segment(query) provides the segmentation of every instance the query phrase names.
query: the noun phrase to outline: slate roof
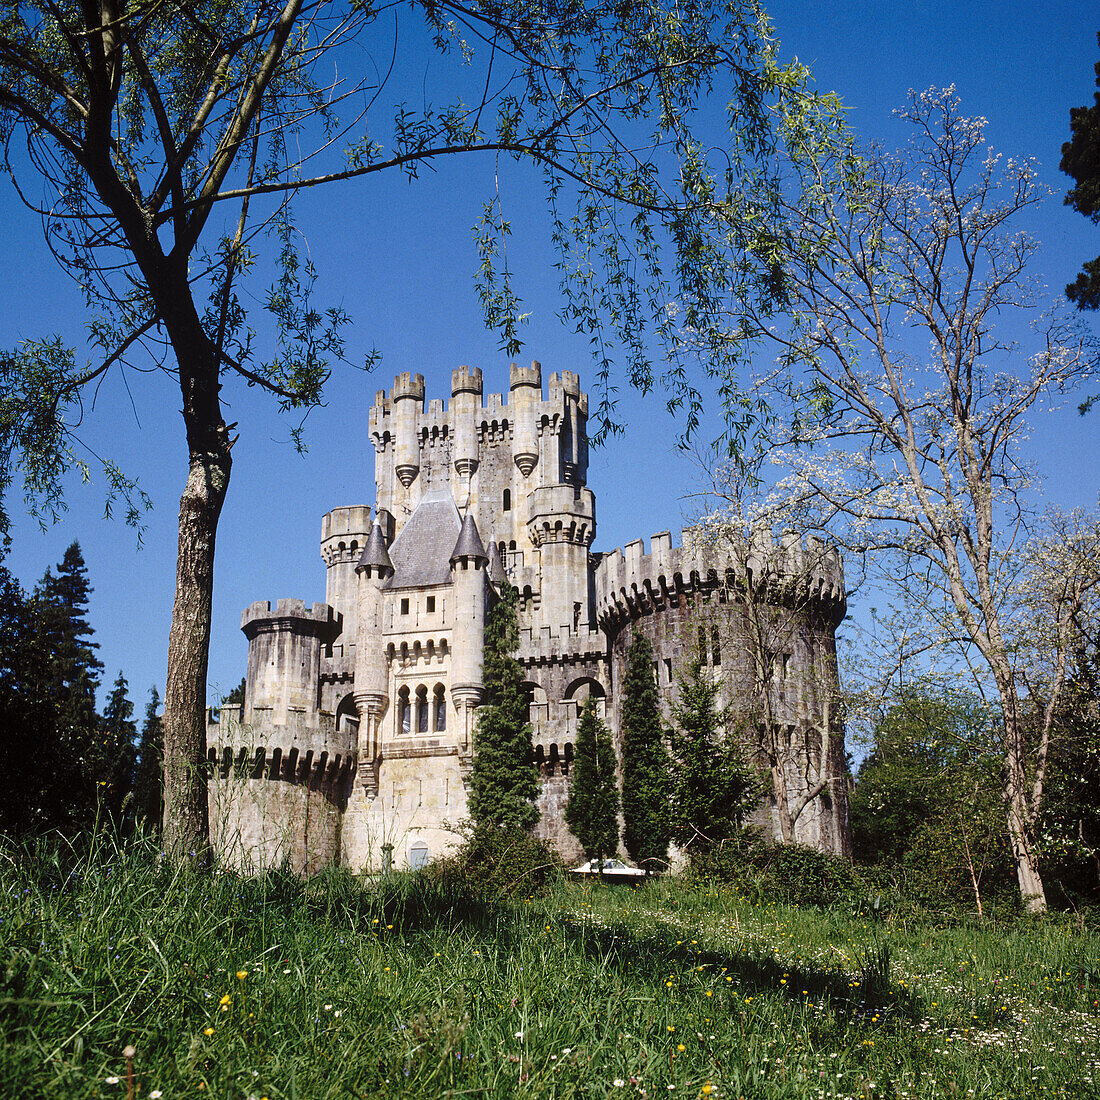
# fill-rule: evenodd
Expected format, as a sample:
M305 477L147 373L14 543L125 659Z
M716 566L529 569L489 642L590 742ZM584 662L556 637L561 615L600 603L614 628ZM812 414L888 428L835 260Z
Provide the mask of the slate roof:
M484 563L488 561L475 521L471 513L468 513L462 523L461 532L450 556L450 561L467 557Z
M488 552L488 565L487 569L490 580L498 587L506 578L498 547L495 542L490 542Z
M397 589L438 585L451 583L449 561L462 527L458 510L448 489L427 491L388 550L395 572L386 588Z
M371 566L377 567L384 571L392 570L393 566L391 559L387 551L380 524L376 519L371 531L367 544L362 553L356 566L357 573Z

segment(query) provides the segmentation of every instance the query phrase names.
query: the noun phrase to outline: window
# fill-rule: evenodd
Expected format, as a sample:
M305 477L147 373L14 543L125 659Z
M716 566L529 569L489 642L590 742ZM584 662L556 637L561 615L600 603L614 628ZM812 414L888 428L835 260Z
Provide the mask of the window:
M424 686L417 687L416 699L417 719L417 733L427 733L429 729L429 711L427 697L427 692Z
M407 615L409 612L409 598L402 598L400 605L400 611L401 615Z
M503 489L503 511L507 512L511 510L511 496L510 489Z
M410 696L408 687L402 687L398 694L398 707L397 711L398 727L401 733L406 734L411 733L411 719Z
M715 626L712 631L712 665L716 667L721 665L721 655L719 629Z
M435 722L434 727L435 731L441 732L446 730L446 704L444 688L442 685L437 685L434 690L434 706L433 704Z
M436 600L435 596L428 596L426 599L426 609L428 613L434 613L436 609Z

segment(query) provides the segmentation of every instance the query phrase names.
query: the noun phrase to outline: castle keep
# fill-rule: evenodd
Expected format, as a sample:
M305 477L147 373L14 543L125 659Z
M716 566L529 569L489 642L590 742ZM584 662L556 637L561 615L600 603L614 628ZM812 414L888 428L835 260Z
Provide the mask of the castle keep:
M817 539L763 537L737 565L687 532L680 548L666 532L603 554L591 551L596 529L595 498L587 484L587 399L574 372L551 373L545 390L539 364L511 368L509 395L483 394L481 371L464 367L452 372L451 402L426 398L421 375L399 374L391 391L378 393L368 421L375 457L375 504L335 508L322 518L321 553L327 572L326 601L309 605L290 599L252 604L241 617L249 649L244 708L226 706L208 732L212 833L223 860L242 866L289 866L308 871L335 862L356 869L416 865L456 844L452 828L467 815L466 791L478 705L482 697L481 661L486 612L505 577L520 591L520 660L527 673L535 766L540 774L539 832L570 858L580 853L563 820L579 710L589 695L597 697L611 728L616 731L626 654L633 632L643 631L653 644L658 682L667 700L684 663L700 652L737 704L756 668L743 646L743 570L769 561L782 581L768 587L769 611L791 625L775 635L773 714L792 750L784 765L790 801L826 772L830 783L797 822L796 839L836 853L847 850L847 807L842 734L821 737L836 687L834 632L846 609L841 561ZM758 820L774 832L774 808L764 805Z

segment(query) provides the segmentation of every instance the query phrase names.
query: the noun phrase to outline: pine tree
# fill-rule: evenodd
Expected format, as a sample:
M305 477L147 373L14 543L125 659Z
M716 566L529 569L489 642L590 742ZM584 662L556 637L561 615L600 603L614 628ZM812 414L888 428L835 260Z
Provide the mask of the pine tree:
M619 797L617 785L615 752L607 725L598 717L595 700L591 695L585 703L580 717L569 797L565 812L566 821L588 858L600 861L601 874L603 857L615 854L617 846Z
M479 709L474 739L474 757L470 783L470 812L476 828L531 828L539 818L534 802L539 788L533 762L528 694L524 688L523 668L513 654L518 647L518 591L506 581L487 618L483 656L484 701Z
M104 804L116 826L122 827L124 816L132 820L134 811L130 805L134 788L137 751L135 744L137 732L136 725L132 719L134 707L128 696L128 684L120 670L109 697L102 721L102 738L99 786Z
M672 837L679 847L691 855L712 850L739 831L744 816L760 796L759 784L745 764L735 737L730 736L731 708L718 706L721 687L709 673L702 659L697 657L679 681L679 696L672 706L673 725L670 731L673 783Z
M156 686L150 689L150 696L145 713L135 770L133 802L137 821L146 827L155 831L160 830L162 813L163 753L163 731L161 718L158 712L161 702Z
M650 643L643 634L635 634L627 652L627 667L624 679L621 716L623 840L632 859L640 865L652 867L667 862L670 839L670 809L671 781Z
M42 688L52 703L56 717L52 746L44 747L47 759L54 758L54 769L42 793L44 816L63 829L78 829L93 824L97 810L98 788L103 759L99 718L96 711L96 691L102 666L95 654L96 644L89 640L94 632L86 619L91 588L78 542L70 544L55 574L48 569L31 598L43 664L40 672Z

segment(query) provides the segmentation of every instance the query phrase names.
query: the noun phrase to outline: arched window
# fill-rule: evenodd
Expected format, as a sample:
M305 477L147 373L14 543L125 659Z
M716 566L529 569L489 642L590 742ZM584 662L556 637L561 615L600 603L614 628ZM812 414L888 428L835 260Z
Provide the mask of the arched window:
M719 629L716 625L712 631L712 652L711 650L712 664L717 667L721 665L721 654Z
M427 689L423 686L418 686L416 694L417 718L417 733L427 733L429 730L429 712L427 696Z
M503 511L507 512L511 510L511 496L510 489L505 488L503 491Z
M436 732L446 731L446 704L444 688L442 684L437 684L434 690L434 699L433 703L434 719L434 728Z
M404 734L411 733L411 719L410 696L408 686L404 686L399 690L398 697L397 718L399 731Z

